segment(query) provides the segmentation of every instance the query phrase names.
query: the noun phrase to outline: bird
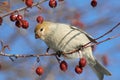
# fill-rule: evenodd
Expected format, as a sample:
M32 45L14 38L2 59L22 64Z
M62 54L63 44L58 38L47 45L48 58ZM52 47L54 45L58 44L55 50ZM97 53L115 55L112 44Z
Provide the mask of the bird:
M86 44L90 42L97 43L97 41L90 35L86 32L81 29L71 25L70 24L60 23L49 21L43 21L42 23L38 23L35 28L34 30L35 36L36 39L40 39L44 41L47 45L49 49L50 48L54 50L56 52L61 51L65 53L69 52L75 49L79 49L81 47L79 46L84 46ZM73 59L78 58L85 57L88 65L89 65L96 74L99 80L103 80L104 79L104 75L110 76L112 75L104 66L100 64L94 56L93 54L92 47L90 46L85 48L84 48L77 52L75 52L71 54L66 54L65 56L63 55L65 57L69 59Z

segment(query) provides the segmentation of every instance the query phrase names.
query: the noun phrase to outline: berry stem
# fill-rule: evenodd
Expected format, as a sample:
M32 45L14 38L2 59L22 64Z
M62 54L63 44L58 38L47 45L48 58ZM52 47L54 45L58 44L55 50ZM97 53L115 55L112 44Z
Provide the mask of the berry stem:
M61 61L58 57L59 56L55 55L56 58L59 64L60 64L60 60Z

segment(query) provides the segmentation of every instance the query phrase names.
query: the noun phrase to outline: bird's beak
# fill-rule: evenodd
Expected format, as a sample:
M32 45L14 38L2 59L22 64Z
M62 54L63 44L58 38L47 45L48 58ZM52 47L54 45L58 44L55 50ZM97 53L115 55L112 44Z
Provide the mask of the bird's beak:
M35 34L35 39L38 39L39 37L39 35L37 34Z

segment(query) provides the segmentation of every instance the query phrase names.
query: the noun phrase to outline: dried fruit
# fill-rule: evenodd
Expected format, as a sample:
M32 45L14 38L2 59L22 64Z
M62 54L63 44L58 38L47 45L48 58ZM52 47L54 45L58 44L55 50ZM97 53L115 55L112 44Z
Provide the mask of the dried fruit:
M96 7L97 5L97 1L96 0L92 0L91 3L92 7Z
M0 26L2 24L3 20L3 19L0 15Z
M68 66L66 62L67 61L62 61L60 64L60 69L65 72L68 68Z
M40 77L44 72L44 71L43 67L40 66L36 68L36 72Z
M57 1L55 0L51 0L49 1L49 5L51 8L55 8L57 5Z
M21 15L17 15L17 20L22 20L23 18L23 16Z
M29 24L27 20L22 20L22 28L27 29L29 26Z
M77 65L75 68L75 72L78 74L82 73L83 70L82 67L81 67Z
M38 16L36 20L38 23L42 23L44 20L45 19L41 16Z
M79 66L84 67L86 66L86 59L85 58L81 58L79 62Z
M33 3L33 0L25 0L25 3L27 7L32 7Z

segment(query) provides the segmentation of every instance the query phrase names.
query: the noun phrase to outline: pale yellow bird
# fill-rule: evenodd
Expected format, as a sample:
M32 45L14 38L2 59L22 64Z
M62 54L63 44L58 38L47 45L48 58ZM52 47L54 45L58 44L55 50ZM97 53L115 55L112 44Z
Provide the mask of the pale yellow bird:
M42 24L38 24L35 29L35 37L38 38L42 39L48 46L50 48L57 52L58 51L68 52L73 50L76 49L80 48L80 46L82 46L91 41L91 42L95 43L96 41L88 34L84 31L80 29L70 25L61 23L57 23L46 21L45 20ZM87 61L88 64L97 75L99 79L99 80L103 80L104 76L105 75L106 75L110 76L111 74L108 70L99 63L94 57L92 53L92 47L88 47L83 49L78 52L76 52L72 54L66 54L65 57L69 58L69 59L85 57Z

